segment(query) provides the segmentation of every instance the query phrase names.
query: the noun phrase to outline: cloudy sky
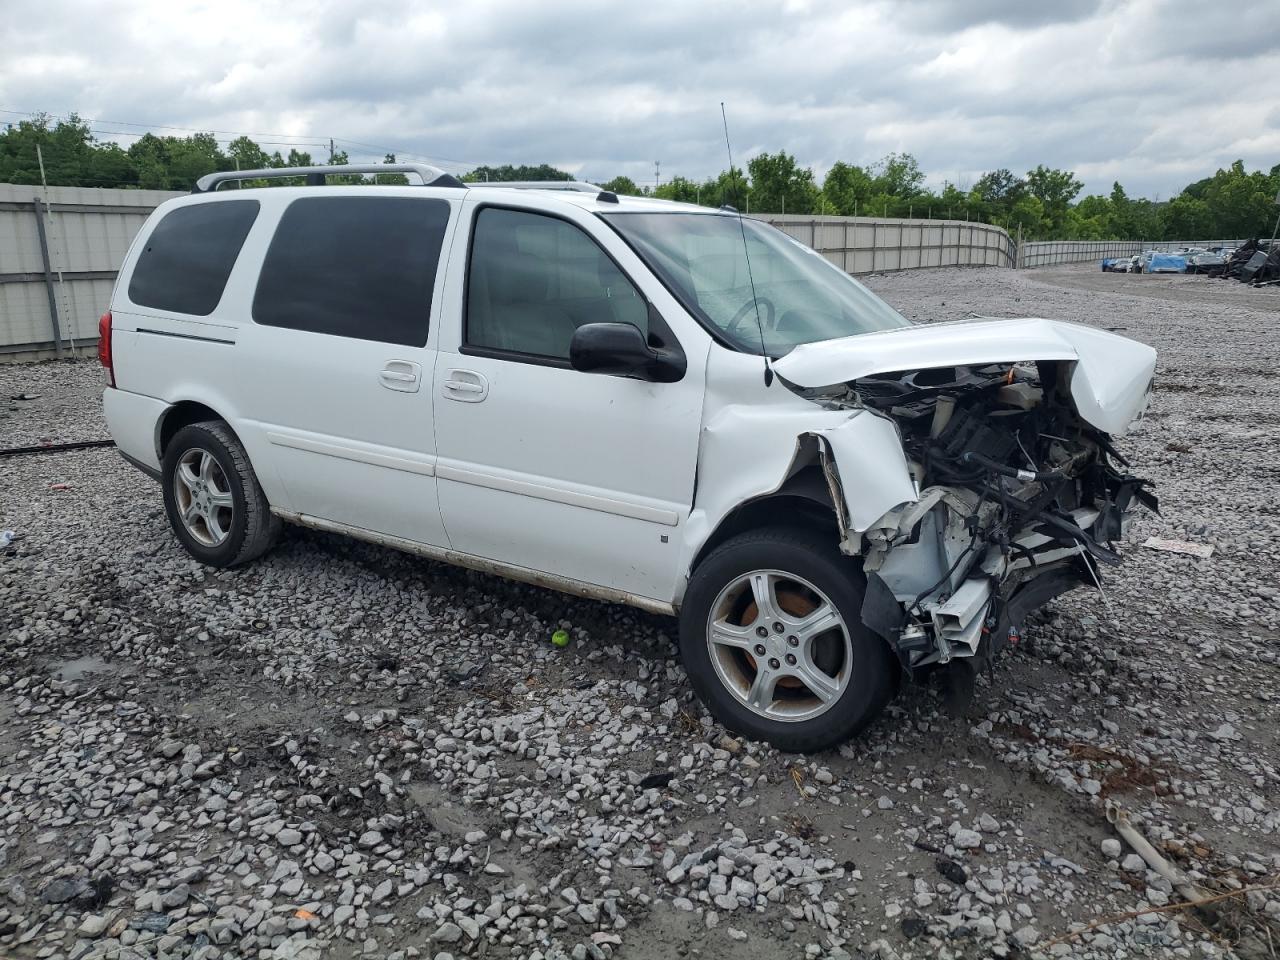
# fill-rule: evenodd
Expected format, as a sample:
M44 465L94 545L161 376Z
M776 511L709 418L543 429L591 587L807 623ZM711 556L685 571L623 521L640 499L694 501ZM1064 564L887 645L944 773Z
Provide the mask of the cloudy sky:
M718 103L726 101L736 160L785 149L821 175L836 160L868 164L892 150L913 153L935 186L947 179L967 187L984 171L1005 166L1021 174L1039 162L1076 171L1091 192L1106 192L1118 178L1132 194L1163 198L1239 157L1252 169L1280 163L1280 15L1264 16L1268 2L1236 8L1162 0L845 0L674 0L608 4L571 0L521 2L394 0L87 2L83 0L3 0L0 37L0 123L34 110L88 117L101 138L127 143L137 131L215 130L222 140L247 132L273 150L334 139L354 159L379 159L387 149L461 171L480 163L551 162L586 179L603 180L620 173L651 183L657 159L663 176L709 177L726 166Z

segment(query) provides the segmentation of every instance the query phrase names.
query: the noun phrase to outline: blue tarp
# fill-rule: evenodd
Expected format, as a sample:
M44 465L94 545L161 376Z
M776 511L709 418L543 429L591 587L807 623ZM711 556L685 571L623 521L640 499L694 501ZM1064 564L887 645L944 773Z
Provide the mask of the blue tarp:
M1186 272L1186 258L1180 255L1161 253L1153 253L1149 261L1145 266L1146 272Z

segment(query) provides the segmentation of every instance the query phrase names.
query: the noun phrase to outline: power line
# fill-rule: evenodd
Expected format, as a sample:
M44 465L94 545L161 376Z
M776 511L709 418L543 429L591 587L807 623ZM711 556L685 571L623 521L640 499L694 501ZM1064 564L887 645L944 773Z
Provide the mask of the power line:
M323 148L327 145L327 141L316 140L312 141L286 141L254 140L255 144L259 146L286 146L294 148L307 147ZM96 128L89 128L89 132L97 136L138 136L132 132L124 131L107 130ZM228 144L235 143L234 139L214 137L214 142L221 144Z

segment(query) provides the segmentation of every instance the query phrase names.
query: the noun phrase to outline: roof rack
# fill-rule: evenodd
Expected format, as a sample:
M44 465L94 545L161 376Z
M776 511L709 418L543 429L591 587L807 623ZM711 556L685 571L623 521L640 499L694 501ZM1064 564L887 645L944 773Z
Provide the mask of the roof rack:
M496 188L537 189L599 193L602 189L596 185L584 182L565 180L545 180L541 181L493 181L469 182L465 185L471 188Z
M418 175L424 185L447 187L466 187L463 182L440 168L421 163L357 164L272 168L215 172L199 178L192 189L193 193L211 192L224 182L249 180L306 177L307 185L323 186L327 176L342 176L362 174L411 173Z

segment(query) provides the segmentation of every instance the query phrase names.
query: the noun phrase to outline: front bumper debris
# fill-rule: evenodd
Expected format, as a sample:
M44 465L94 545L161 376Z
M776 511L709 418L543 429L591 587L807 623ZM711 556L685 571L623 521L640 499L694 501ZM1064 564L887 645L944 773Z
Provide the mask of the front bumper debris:
M999 651L1030 611L1068 590L1101 583L1100 567L1121 562L1113 543L1123 537L1129 518L1139 505L1158 508L1147 482L1128 473L1109 436L1079 416L1069 390L1073 367L1057 360L1031 364L999 364L877 375L850 383L841 395L827 397L827 403L862 409L845 425L814 433L843 534L842 550L862 558L867 581L862 620L885 639L909 672L962 659L984 659ZM899 453L890 454L889 430Z

